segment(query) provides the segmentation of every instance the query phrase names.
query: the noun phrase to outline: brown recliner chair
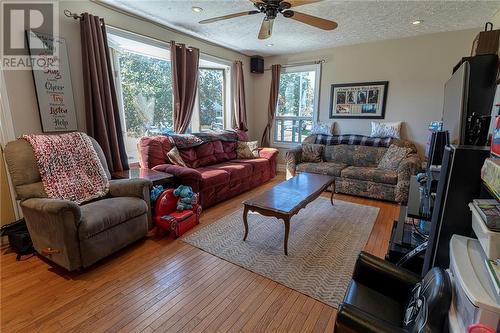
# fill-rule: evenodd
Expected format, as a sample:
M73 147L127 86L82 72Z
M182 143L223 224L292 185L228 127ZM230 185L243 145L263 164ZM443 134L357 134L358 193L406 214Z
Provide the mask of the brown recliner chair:
M109 192L106 197L79 205L71 201L48 198L44 190L39 171L32 147L26 140L18 139L7 144L4 151L7 164L15 190L17 199L22 201L20 203L35 250L46 257L51 261L65 268L70 271L88 266L145 236L150 226L149 205L149 190L151 182L144 179L132 179L110 180ZM111 176L102 150L94 139L91 140L109 179Z

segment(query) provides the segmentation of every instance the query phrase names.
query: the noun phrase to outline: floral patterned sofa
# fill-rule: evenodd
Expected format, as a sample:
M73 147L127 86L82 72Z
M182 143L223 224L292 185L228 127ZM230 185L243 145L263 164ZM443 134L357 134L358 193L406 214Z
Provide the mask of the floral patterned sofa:
M301 172L307 172L331 175L336 177L335 186L335 192L403 203L407 203L410 179L421 167L421 161L413 143L402 140L390 138L374 138L356 135L345 135L339 136L318 134L309 136L303 141L303 145L308 145L314 148L321 148L322 155L319 161L312 162L303 156L303 147L299 146L286 152L286 163L287 179ZM407 149L405 155L397 161L392 169L379 168L379 164L391 145ZM390 152L384 157L390 161L392 157Z

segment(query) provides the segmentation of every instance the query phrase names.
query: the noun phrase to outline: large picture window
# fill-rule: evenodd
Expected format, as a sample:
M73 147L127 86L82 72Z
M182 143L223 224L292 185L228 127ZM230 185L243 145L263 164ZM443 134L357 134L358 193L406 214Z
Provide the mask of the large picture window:
M170 56L167 44L109 27L108 32L108 38L113 64L114 76L120 109L123 133L127 155L130 163L139 162L137 143L141 137L171 133L173 129L173 111L172 78ZM189 131L194 132L225 128L231 125L231 112L228 101L230 93L228 87L227 78L229 78L230 64L218 62L212 58L204 60L202 54L200 62L198 94Z
M274 143L278 144L290 144L301 143L304 138L310 134L315 115L317 115L319 86L319 65L309 65L305 66L298 66L283 68L280 78L279 94L274 126Z
M209 69L201 68L199 71L199 103L200 125L200 131L209 130L224 129L224 71L220 69Z

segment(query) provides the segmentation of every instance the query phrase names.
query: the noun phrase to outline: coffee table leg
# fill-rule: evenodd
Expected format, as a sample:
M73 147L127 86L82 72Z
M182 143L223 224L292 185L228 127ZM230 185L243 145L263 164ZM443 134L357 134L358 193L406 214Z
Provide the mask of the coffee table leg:
M244 234L243 241L245 241L247 237L248 233L248 222L247 220L248 208L245 204L243 215L243 219L245 231Z
M333 199L335 191L335 182L332 183L331 193L331 197L330 199L332 207L334 204Z
M288 241L290 226L290 219L288 218L283 218L284 223L285 227L284 242L284 254L287 255L288 255Z

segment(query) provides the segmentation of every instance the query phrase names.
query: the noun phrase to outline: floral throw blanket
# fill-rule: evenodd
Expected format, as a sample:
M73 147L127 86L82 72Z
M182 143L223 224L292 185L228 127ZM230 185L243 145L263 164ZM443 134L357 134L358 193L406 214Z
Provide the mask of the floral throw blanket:
M60 135L25 135L21 137L28 141L33 148L35 156L39 169L44 189L49 198L70 200L79 204L105 195L107 194L109 186L108 178L89 137L83 133L74 132Z

